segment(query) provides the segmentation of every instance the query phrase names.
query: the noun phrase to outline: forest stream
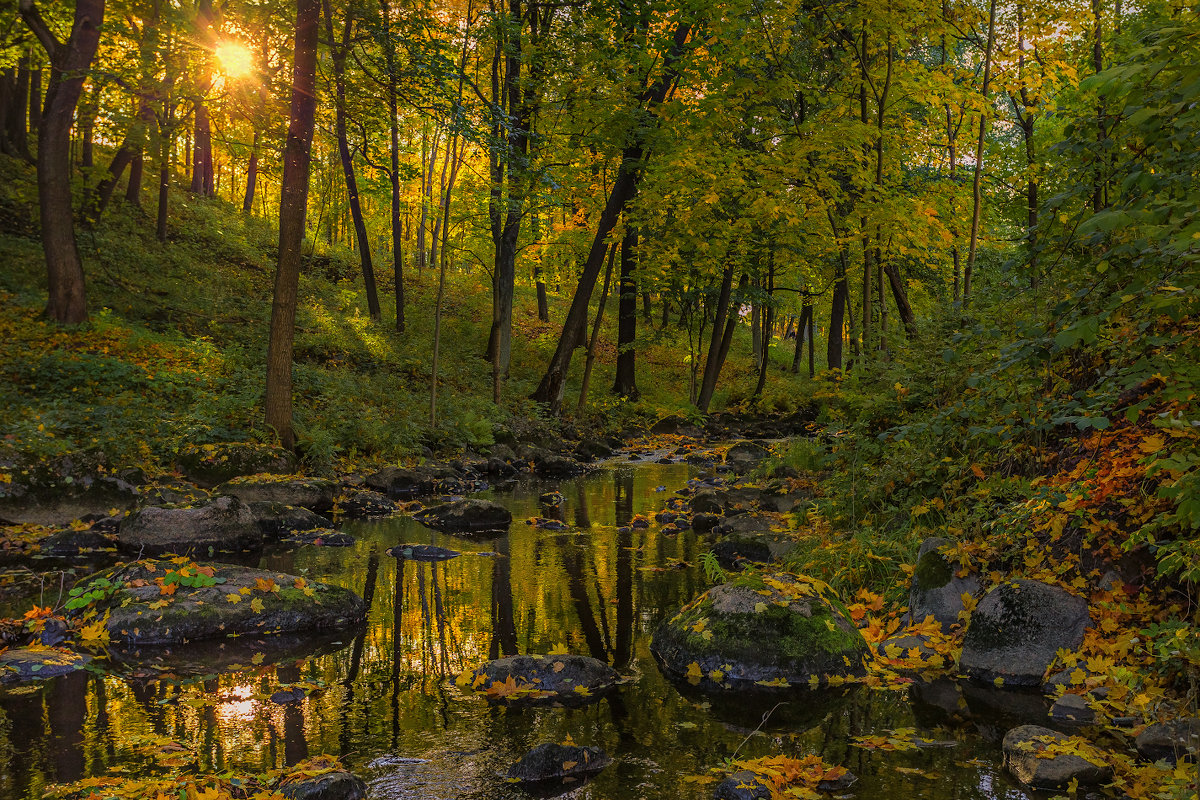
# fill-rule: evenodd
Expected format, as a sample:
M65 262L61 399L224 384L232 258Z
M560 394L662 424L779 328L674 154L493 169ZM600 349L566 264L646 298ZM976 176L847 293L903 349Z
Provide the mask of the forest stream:
M237 638L215 650L194 645L94 662L88 671L0 690L0 797L37 798L45 786L105 773L135 775L154 769L168 739L203 772L263 771L329 753L367 781L370 797L495 800L528 796L502 776L510 764L540 742L565 742L602 747L614 763L569 796L585 798L711 798L717 775L709 771L733 758L814 754L849 769L859 780L837 797L963 800L1028 797L1001 769L999 742L1010 723L1046 715L1043 698L947 680L890 691L868 690L708 695L665 679L649 649L653 628L707 586L699 558L709 546L692 530L668 536L659 526L629 527L636 514L652 517L697 469L687 464L615 463L561 485L523 484L513 491L487 495L513 512L511 532L496 539L435 533L407 516L343 525L356 541L345 548L307 546L265 551L258 565L351 588L370 603L366 629L346 631L299 643L299 659L281 642L267 649ZM615 693L579 708L505 708L455 686L458 673L504 654L570 652L605 660L631 679ZM556 487L562 494L564 531L542 530L524 522L539 514L539 495ZM432 544L463 552L451 560L423 562L393 558L386 549L402 543ZM855 746L854 736L895 737L900 749Z

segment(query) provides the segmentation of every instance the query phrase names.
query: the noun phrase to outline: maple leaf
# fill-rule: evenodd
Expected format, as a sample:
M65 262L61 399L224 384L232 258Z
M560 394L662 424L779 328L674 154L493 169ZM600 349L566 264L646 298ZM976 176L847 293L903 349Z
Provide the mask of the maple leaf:
M240 603L242 599L242 595L235 593L230 593L226 595L227 601L232 604Z
M699 662L692 662L687 668L685 676L690 684L697 685L703 676L703 673L698 663Z
M256 613L261 613L264 609L264 605L261 599L255 597L251 602L251 606L252 610Z

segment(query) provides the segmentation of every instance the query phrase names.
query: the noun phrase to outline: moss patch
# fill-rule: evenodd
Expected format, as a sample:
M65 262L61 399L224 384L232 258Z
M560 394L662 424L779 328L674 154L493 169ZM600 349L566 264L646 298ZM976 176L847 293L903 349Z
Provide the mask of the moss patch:
M954 575L954 571L941 552L935 548L924 554L917 562L914 572L914 579L920 590L926 591L943 587L950 583Z

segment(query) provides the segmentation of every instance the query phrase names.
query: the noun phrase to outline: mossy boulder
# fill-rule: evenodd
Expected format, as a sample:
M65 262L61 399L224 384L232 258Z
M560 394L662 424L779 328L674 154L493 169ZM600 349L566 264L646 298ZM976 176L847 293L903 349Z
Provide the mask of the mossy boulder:
M332 480L320 478L299 478L288 476L258 474L235 478L216 487L215 493L237 497L245 502L272 502L301 507L317 512L328 512L333 508L335 496L338 490L338 484Z
M767 576L747 575L715 587L693 601L655 631L651 648L668 675L697 684L731 688L757 683L773 685L809 685L813 679L823 683L831 676L863 675L867 645L844 607L826 585L813 579L781 573Z
M964 595L972 596L979 592L981 583L975 574L959 575L959 566L947 560L945 551L950 542L940 537L931 537L922 543L912 578L909 600L910 613L914 623L919 623L931 616L946 631L959 622L959 615L965 608Z
M346 589L279 572L215 563L196 563L183 559L135 561L113 567L80 581L76 587L85 591L79 595L89 601L74 613L102 618L112 642L149 645L228 637L342 629L360 624L365 619L365 604L359 596Z
M989 591L976 608L966 631L960 662L961 668L973 679L1022 687L1041 686L1046 671L1060 649L1075 650L1081 645L1089 619L1088 602L1056 586L1030 580L1019 579L1000 584Z
M352 519L362 519L381 518L391 516L398 512L398 508L395 502L383 493L362 489L351 489L336 499L335 512Z
M179 469L186 477L205 488L209 488L237 477L262 473L287 474L294 472L299 466L293 453L278 446L255 443L236 443L219 443L199 445L187 445L181 448L176 460Z
M182 505L143 507L122 520L118 535L118 548L136 555L157 555L169 553L185 555L252 550L262 546L263 534L250 507L236 497L225 496Z
M277 540L298 532L327 528L331 524L329 520L303 507L286 505L281 503L266 501L253 501L248 504L256 524L262 532L265 539L269 541Z
M28 647L9 649L0 654L0 683L10 683L59 677L84 668L91 659L89 655L82 655L62 648L32 645Z
M725 464L731 467L736 472L743 472L751 470L772 455L771 450L765 446L749 440L743 440L736 443L729 448L725 455Z
M386 467L364 478L365 486L395 498L406 499L433 494L437 489L438 477L436 471L428 468L409 469L398 467Z

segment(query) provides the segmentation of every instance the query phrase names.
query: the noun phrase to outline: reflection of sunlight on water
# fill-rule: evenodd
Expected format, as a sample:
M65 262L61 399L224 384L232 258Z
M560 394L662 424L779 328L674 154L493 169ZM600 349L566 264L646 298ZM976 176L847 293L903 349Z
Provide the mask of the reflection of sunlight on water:
M253 698L254 687L243 684L232 687L221 702L215 706L215 713L222 723L246 722L254 719L260 703Z

